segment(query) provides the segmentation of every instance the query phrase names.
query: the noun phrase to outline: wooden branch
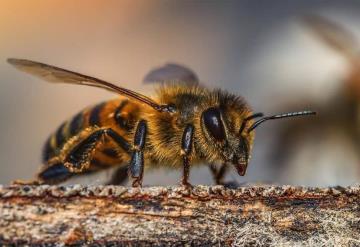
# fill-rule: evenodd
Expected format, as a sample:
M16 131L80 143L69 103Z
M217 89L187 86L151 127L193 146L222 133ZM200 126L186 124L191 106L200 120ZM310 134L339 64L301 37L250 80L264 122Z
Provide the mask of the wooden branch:
M284 186L280 187L261 187L257 186L245 187L233 190L218 186L209 187L197 186L191 191L178 187L155 187L140 189L112 186L83 186L76 185L67 187L57 186L18 186L0 187L0 245L11 244L47 245L66 244L80 244L84 243L118 245L192 245L275 246L360 246L360 187L335 188L321 189Z

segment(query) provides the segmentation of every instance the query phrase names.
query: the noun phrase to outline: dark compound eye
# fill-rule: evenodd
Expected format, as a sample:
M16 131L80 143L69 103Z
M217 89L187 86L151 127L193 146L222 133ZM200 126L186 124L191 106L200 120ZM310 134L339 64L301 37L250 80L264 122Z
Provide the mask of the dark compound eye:
M218 108L212 107L203 112L202 117L206 128L209 132L217 141L221 141L225 140L225 132L223 124L222 124L220 112Z

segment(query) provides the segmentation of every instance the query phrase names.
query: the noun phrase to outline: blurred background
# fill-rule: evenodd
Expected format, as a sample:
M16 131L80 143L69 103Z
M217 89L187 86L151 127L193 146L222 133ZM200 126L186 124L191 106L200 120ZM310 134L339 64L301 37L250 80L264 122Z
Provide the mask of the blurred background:
M219 87L243 96L255 111L270 114L307 109L319 111L316 118L271 121L257 129L254 149L246 177L239 177L233 170L226 179L241 182L259 182L316 186L339 185L352 185L360 180L360 137L358 101L360 97L360 61L358 50L360 43L360 1L123 1L91 1L1 0L0 6L0 182L6 184L15 179L30 179L38 170L43 143L60 123L87 106L114 97L111 93L99 89L60 84L53 85L17 71L5 62L8 57L26 58L58 66L103 79L137 91L151 95L154 86L141 84L144 75L151 69L167 62L174 62L186 65L196 71L202 82L211 88ZM145 184L177 184L182 172L160 170L145 174ZM208 167L191 169L191 182L195 184L212 184L212 179ZM89 177L82 181L71 181L91 184L100 183L109 172L100 175ZM309 15L321 18L307 19Z

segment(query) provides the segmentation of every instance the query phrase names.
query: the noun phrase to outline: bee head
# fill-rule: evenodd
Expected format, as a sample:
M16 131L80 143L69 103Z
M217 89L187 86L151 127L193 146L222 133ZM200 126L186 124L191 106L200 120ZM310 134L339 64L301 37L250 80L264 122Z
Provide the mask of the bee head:
M245 175L246 170L249 160L251 148L253 141L254 135L253 131L249 133L245 132L239 132L239 128L246 129L246 125L240 127L245 110L240 111L236 108L231 108L220 105L221 106L213 106L204 110L201 115L201 123L202 131L207 141L207 146L208 148L207 153L210 160L224 163L228 163L233 165L241 176ZM250 112L246 107L246 113ZM248 123L251 122L249 118Z
M254 129L264 122L268 120L307 115L312 115L316 112L309 111L295 112L276 115L264 117L262 113L251 114L249 110L243 108L240 112L239 109L234 109L218 106L213 106L203 110L201 117L201 126L209 147L208 153L212 160L223 161L221 162L232 164L236 169L239 175L244 176L249 162L254 136ZM261 118L256 121L253 120L257 118Z
M264 122L268 120L278 119L292 117L308 115L315 115L316 113L317 112L309 111L302 111L300 112L293 112L269 116L265 116L265 118L263 113L256 113L245 118L243 121L239 130L240 140L240 150L243 150L243 153L245 158L242 162L241 159L238 166L236 166L239 175L244 175L246 171L247 165L249 158L249 154L248 150L249 150L248 142L246 136L250 136L254 129ZM253 120L257 118L261 118L254 122Z

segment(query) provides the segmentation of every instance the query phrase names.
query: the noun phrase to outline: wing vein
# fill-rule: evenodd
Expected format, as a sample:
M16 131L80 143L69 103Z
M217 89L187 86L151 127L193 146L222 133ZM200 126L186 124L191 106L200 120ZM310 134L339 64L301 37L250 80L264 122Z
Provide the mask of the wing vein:
M28 73L32 75L53 83L65 83L81 85L85 85L105 89L136 100L143 103L148 105L156 110L161 111L162 107L149 97L143 95L133 91L96 78L54 66L42 63L24 59L10 58L6 61L20 70Z

